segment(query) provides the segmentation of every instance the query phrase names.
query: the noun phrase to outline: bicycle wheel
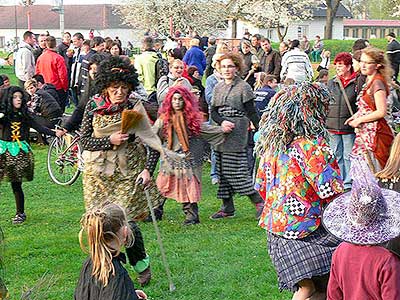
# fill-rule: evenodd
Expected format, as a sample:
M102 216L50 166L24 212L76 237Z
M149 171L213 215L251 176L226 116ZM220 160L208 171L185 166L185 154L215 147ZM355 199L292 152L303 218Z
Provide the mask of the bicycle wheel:
M60 138L56 137L51 143L48 150L47 163L47 167L50 178L57 184L62 185L72 185L80 175L78 153L81 153L81 149L79 143L75 142L68 150L72 136L70 135L66 138L67 134Z

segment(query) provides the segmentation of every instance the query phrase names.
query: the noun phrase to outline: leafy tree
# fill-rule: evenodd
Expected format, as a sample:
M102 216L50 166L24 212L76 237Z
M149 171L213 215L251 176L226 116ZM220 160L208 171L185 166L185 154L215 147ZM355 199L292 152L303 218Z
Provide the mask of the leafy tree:
M359 19L364 19L368 18L369 12L369 6L370 0L343 0L343 4L348 8L354 18Z
M156 0L125 0L122 5L117 6L116 10L122 17L126 24L129 24L138 29L153 29L163 33L168 33L170 28L170 19L172 18L174 28L182 30L193 29L200 33L204 31L212 31L225 25L227 14L225 5L222 0Z
M275 28L280 41L283 41L287 33L288 27L293 22L306 20L312 18L312 7L316 5L319 2L315 0L238 0L234 1L229 1L228 8L232 15L236 18L242 18L257 26L265 28Z

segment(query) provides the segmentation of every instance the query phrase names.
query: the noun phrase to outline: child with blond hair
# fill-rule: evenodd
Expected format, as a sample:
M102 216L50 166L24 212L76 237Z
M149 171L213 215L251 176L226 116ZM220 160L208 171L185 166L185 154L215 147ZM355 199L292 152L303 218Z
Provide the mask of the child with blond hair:
M141 290L135 290L133 283L122 263L126 263L125 255L121 252L121 248L125 246L129 247L134 243L134 238L124 210L121 206L111 203L107 203L102 206L88 211L84 214L81 220L81 229L79 235L79 241L82 249L90 255L83 265L74 296L74 300L130 300L147 299L147 295ZM87 243L88 249L84 246L84 234L87 234Z

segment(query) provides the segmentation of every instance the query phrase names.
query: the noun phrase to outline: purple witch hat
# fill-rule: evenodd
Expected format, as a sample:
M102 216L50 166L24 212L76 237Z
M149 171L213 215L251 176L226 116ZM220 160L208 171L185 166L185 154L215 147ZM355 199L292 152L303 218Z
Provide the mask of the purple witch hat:
M353 181L352 188L350 192L342 194L333 200L324 210L322 220L323 224L328 231L335 236L343 240L354 244L367 245L372 245L384 243L400 235L400 193L390 190L380 188L374 176L362 156L351 156L351 172Z

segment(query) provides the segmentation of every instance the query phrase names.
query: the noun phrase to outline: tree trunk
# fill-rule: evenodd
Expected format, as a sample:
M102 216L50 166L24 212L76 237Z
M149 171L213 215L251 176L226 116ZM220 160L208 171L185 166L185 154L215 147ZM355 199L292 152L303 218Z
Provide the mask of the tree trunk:
M326 0L327 11L326 12L326 22L324 34L324 39L332 39L333 23L341 0Z
M277 28L277 32L278 36L280 42L283 42L288 30L288 26L281 26L285 28L284 29L283 33L282 33L280 28L282 27L279 25L275 28Z
M236 18L232 18L231 23L231 38L236 38L237 36L237 20Z

